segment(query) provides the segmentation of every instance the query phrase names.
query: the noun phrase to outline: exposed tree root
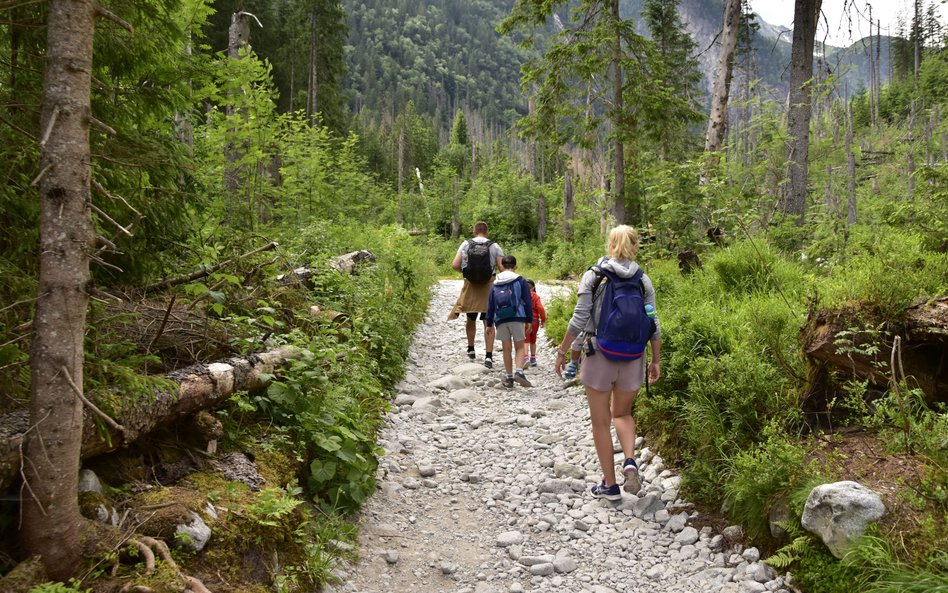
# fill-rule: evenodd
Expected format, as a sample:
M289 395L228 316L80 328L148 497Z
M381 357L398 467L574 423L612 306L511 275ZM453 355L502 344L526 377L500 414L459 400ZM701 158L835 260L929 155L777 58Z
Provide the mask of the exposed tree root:
M198 578L184 574L173 559L167 546L163 541L147 536L137 536L129 541L143 556L145 563L145 575L151 575L155 569L155 552L169 566L184 583L183 593L212 593ZM120 593L152 593L152 589L146 586L129 584L120 589Z

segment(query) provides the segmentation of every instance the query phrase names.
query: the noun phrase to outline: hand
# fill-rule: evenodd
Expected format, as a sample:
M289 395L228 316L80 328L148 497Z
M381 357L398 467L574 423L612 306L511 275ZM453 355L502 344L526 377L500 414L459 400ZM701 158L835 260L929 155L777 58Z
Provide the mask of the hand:
M562 378L563 370L566 364L566 356L562 349L558 348L556 354L554 369L555 372L558 377Z
M661 373L660 361L652 361L648 366L648 380L649 384L654 383L659 380Z

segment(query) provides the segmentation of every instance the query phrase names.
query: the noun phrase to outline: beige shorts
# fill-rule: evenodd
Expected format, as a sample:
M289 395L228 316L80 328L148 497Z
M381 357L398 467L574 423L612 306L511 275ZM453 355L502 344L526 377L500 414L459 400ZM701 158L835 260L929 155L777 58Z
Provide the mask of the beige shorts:
M594 355L587 355L583 361L580 372L580 380L586 386L597 391L608 392L614 389L629 392L636 392L641 388L644 378L643 357L632 361L611 361L597 351Z
M496 325L496 334L495 339L498 339L502 341L509 340L516 342L525 341L525 324L521 321L512 321Z

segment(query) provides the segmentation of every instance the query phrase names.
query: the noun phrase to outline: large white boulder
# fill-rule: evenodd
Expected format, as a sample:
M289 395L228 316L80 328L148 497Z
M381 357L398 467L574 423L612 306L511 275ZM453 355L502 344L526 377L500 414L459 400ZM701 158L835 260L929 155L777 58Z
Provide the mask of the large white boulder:
M879 495L858 483L850 481L842 481L837 483L823 484L813 489L807 499L801 521L804 528L820 537L833 555L838 558L842 558L849 546L866 531L869 524L880 519L885 514L885 507Z

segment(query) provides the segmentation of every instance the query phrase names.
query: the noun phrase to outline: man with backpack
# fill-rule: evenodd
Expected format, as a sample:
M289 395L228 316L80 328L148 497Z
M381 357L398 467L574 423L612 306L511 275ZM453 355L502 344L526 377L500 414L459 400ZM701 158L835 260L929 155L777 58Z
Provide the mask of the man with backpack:
M488 226L484 221L477 221L474 226L472 239L464 241L459 248L451 265L454 270L462 273L464 280L462 290L447 320L456 319L462 313L466 314L467 355L472 361L476 358L474 345L476 334L476 324L478 313L484 322L485 336L485 357L484 364L488 369L493 367L492 355L495 333L494 327L485 321L490 292L494 277L501 264L503 251L498 244L488 239Z
M502 258L502 271L497 276L490 293L486 318L486 324L495 326L497 337L502 341L504 366L507 374L502 384L508 388L513 387L514 382L526 387L532 387L524 372L526 348L525 341L525 333L532 323L533 313L531 291L526 279L515 272L517 263L515 256L507 255ZM518 368L513 372L514 360Z
M561 376L574 338L582 332L586 334L585 359L580 370L580 378L585 387L595 448L603 473L602 483L591 487L592 497L616 501L622 498L616 478L614 450L610 428L613 424L623 452L622 472L625 477L624 490L634 494L640 490L641 484L634 456L636 429L631 407L644 380L654 383L660 376L661 331L655 314L656 306L655 293L652 283L634 260L639 244L638 234L633 227L622 225L611 230L606 245L609 256L602 258L582 276L579 287L577 303L556 356L555 371ZM646 348L651 345L651 354L645 378Z

